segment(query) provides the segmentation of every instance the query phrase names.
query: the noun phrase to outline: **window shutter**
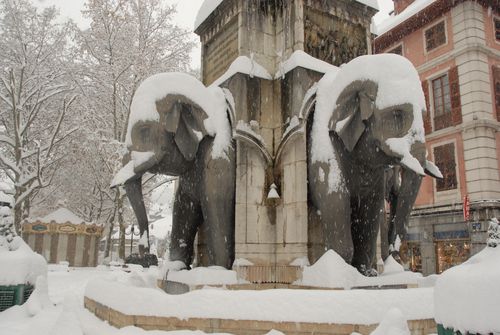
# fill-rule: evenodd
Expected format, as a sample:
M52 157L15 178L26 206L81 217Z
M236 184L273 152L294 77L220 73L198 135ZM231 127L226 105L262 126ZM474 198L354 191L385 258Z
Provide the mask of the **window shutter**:
M423 118L425 133L426 135L432 132L432 127L431 122L430 111L429 90L429 84L426 80L421 82L422 86L422 89L425 97L426 105L426 110L424 114L423 113Z
M458 67L456 66L449 70L449 75L448 73L449 79L451 104L452 112L452 124L457 125L462 123L462 115L461 106L460 89L459 84Z
M497 120L499 120L500 122L500 67L495 65L492 67L493 77L494 90L495 102L496 114Z

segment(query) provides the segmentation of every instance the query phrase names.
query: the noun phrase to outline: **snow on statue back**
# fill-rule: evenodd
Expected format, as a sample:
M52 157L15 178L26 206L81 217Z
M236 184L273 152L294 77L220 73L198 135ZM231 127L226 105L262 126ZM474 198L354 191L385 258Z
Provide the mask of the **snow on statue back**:
M318 83L317 99L312 132L312 161L330 162L334 170L338 170L333 146L328 144L330 140L330 131L341 133L346 124L353 121L349 118L341 118L342 111L338 110L341 95L348 86L358 81L364 82L369 80L377 85L375 96L367 97L374 100L370 101L376 109L381 110L395 106L411 104L413 111L413 122L407 134L401 138L390 138L386 140L385 144L389 149L402 158L401 163L420 174L424 174L423 168L417 160L411 155L410 150L412 144L425 141L422 114L426 105L418 74L413 65L405 58L397 55L383 54L357 57L350 62L341 66L340 71L330 71ZM340 181L340 177L331 176L329 184L332 189L338 188Z

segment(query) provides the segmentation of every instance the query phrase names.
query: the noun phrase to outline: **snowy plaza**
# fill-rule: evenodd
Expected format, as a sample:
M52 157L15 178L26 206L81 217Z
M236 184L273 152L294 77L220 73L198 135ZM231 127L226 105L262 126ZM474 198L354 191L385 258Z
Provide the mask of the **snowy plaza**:
M0 0L0 335L217 334L254 335L500 335L500 119L500 1L489 0Z

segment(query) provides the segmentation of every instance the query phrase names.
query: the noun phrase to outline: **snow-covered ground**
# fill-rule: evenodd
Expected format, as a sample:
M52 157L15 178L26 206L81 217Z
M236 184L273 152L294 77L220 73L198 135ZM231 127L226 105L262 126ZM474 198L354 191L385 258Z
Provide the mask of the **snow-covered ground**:
M128 327L117 329L100 320L91 313L83 308L83 296L86 285L90 279L120 276L125 273L117 273L105 267L96 268L70 268L68 272L48 272L48 293L53 305L38 311L29 308L28 304L13 307L0 313L0 335L162 335L166 334L179 335L204 334L203 332L183 331L172 332L154 331L145 331L136 327ZM34 312L39 312L34 315L30 315Z
M276 290L270 293L246 291L204 290L190 293L183 296L170 296L152 293L156 271L134 272L128 274L120 270L107 267L87 268L69 268L67 272L64 266L50 266L48 276L48 297L52 303L42 308L43 303L36 301L20 306L16 306L0 313L0 335L56 335L60 334L71 335L127 335L204 334L200 332L184 331L179 332L145 331L136 327L117 329L98 319L83 307L83 297L85 290L91 294L96 291L96 283L102 282L113 283L107 293L101 291L103 297L109 296L117 289L125 288L119 293L126 299L137 299L142 293L129 289L135 286L139 290L146 290L154 296L150 303L163 310L170 306L155 305L163 299L177 300L176 306L198 305L188 296L198 296L202 299L222 298L223 305L232 304L240 305L238 299L245 301L241 296L260 295L260 300L264 299L266 304L274 305L273 301L283 299L287 300L286 290ZM388 309L395 306L402 310L406 317L424 313L430 314L425 310L429 306L420 306L419 301L432 300L433 288L426 289L374 291L355 290L351 291L330 291L329 295L338 295L343 301L354 295L356 300L362 298L368 301L380 300L379 295L389 293L394 304L383 307L377 313L358 311L356 315L349 316L344 303L339 303L338 313L330 313L326 307L323 317L328 319L344 316L359 319L367 323L381 320ZM294 295L287 304L279 303L278 305L285 306L295 300L313 300L322 299L326 291L306 291L294 290L287 293ZM224 313L238 313L239 318L252 315L264 309L258 308L238 311L238 308L228 308ZM190 313L217 313L219 304L210 304L205 309L191 308ZM410 304L403 302L415 295L420 297ZM414 311L409 311L406 307L414 304ZM293 318L298 314L289 308ZM294 306L299 307L301 301L295 301ZM333 297L332 304L339 297ZM422 299L423 295L430 299Z

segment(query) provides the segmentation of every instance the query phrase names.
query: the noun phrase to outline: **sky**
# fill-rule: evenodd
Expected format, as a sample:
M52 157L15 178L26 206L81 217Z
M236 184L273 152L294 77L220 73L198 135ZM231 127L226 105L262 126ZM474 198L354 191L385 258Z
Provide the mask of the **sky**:
M70 18L78 24L82 28L88 27L89 23L84 20L81 15L80 12L86 0L32 0L30 1L40 7L49 6L53 5L59 8L62 18ZM204 0L162 0L167 4L175 4L177 8L177 13L174 20L178 25L192 31L197 12ZM378 24L388 17L388 13L393 10L393 4L392 0L377 0L379 4L379 13L374 18L375 24ZM191 56L192 58L191 64L193 68L200 68L200 46L198 45L193 51ZM193 38L197 41L199 41L198 37L193 32Z

